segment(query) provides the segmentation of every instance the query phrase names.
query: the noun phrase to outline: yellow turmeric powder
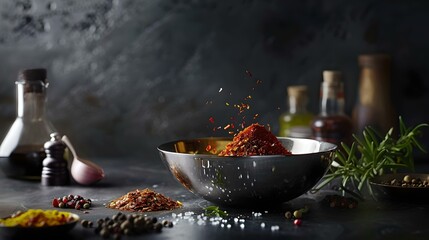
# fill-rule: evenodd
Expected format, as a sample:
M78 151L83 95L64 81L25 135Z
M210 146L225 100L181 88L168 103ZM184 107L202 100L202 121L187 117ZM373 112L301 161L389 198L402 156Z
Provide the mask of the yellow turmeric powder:
M68 212L62 212L55 210L30 209L24 212L14 214L8 218L0 219L0 226L13 227L17 226L22 227L37 227L54 226L63 224L78 220L72 214Z

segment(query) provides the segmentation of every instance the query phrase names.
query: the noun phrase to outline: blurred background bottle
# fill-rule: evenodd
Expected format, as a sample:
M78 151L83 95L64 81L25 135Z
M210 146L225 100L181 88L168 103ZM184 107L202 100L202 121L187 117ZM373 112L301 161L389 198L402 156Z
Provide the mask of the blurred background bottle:
M330 142L338 145L342 142L346 143L350 145L352 141L353 126L351 118L344 113L344 88L341 79L341 72L337 71L327 71L323 71L323 81L321 85L320 98L320 112L314 119L311 125L312 131L312 137L317 140Z
M355 127L354 132L357 134L362 134L362 132L366 126L370 126L383 135L392 127L396 128L398 117L395 116L395 112L391 102L390 89L390 71L391 59L389 55L381 54L367 54L358 56L358 61L360 68L359 91L358 99L352 113L353 122Z
M41 180L42 163L46 155L43 146L46 141L50 139L50 134L56 131L45 115L46 90L48 86L46 69L28 69L20 72L16 82L17 104L17 116L15 120L0 146L0 165L6 176L14 178L30 180Z
M308 93L307 86L301 85L295 86L289 86L287 90L288 98L287 104L288 106L288 111L283 113L279 118L279 136L284 137L309 138L312 135L311 130L311 123L314 117L312 113L307 110L308 97Z

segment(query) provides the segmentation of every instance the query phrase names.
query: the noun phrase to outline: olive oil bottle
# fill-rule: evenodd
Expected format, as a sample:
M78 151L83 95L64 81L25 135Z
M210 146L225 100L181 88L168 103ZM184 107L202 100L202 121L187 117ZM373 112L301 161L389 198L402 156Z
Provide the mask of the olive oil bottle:
M308 93L307 86L301 85L297 85L288 87L287 91L288 95L288 111L282 114L279 118L279 136L284 137L308 138L312 136L311 127L311 123L314 117L312 113L307 110L308 97Z

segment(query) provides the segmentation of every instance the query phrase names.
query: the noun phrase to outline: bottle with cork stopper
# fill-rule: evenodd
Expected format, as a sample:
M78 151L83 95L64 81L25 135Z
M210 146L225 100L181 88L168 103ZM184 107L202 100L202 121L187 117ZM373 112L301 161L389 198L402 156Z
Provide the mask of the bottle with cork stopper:
M303 85L296 85L287 87L288 99L288 111L280 115L279 120L279 124L280 128L279 132L279 136L284 137L310 138L312 134L310 126L314 116L311 112L307 110L308 96L308 91L307 86Z
M42 185L47 186L58 186L69 185L70 181L70 176L67 162L64 158L64 154L66 146L62 140L59 134L55 132L51 134L51 139L44 144L45 151L46 153L46 157L43 161L43 167L41 177L41 181Z
M7 177L18 179L40 181L42 167L42 162L45 157L45 153L43 145L55 129L45 114L45 104L47 100L47 89L49 84L47 80L47 71L43 68L37 68L33 69L25 69L19 72L17 81L15 82L16 86L16 105L17 115L14 121L0 146L0 166Z
M320 112L314 119L311 125L312 127L312 138L321 141L331 142L341 147L341 142L351 145L352 141L353 127L351 118L344 113L344 98L343 84L341 80L343 74L339 71L325 70L323 73L323 81L321 85L320 98Z

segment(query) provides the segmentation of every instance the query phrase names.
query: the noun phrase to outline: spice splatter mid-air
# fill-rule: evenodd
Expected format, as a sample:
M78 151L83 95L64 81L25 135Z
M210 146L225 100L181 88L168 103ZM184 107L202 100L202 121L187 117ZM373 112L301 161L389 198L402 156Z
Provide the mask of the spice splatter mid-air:
M224 124L213 126L212 127L213 132L216 132L218 130L222 130L226 131L230 135L236 136L241 130L245 129L247 124L246 120L246 116L251 109L251 103L249 102L253 100L252 94L247 94L240 102L236 103L230 103L229 101L225 102L225 106L233 108L236 112L236 116L231 116L230 121ZM248 119L252 119L255 123L260 114L256 113L251 117L249 114ZM253 75L248 69L244 72L249 79L253 79ZM255 84L252 88L252 91L254 91L256 86L263 82L260 80L256 80ZM215 124L214 117L210 117L209 120L210 124L213 125ZM221 93L224 88L220 87L218 92ZM211 103L212 105L212 101L207 101L206 104ZM232 97L232 92L228 94ZM240 126L237 128L234 126Z
M212 117L209 118L210 123L214 124L214 118Z

